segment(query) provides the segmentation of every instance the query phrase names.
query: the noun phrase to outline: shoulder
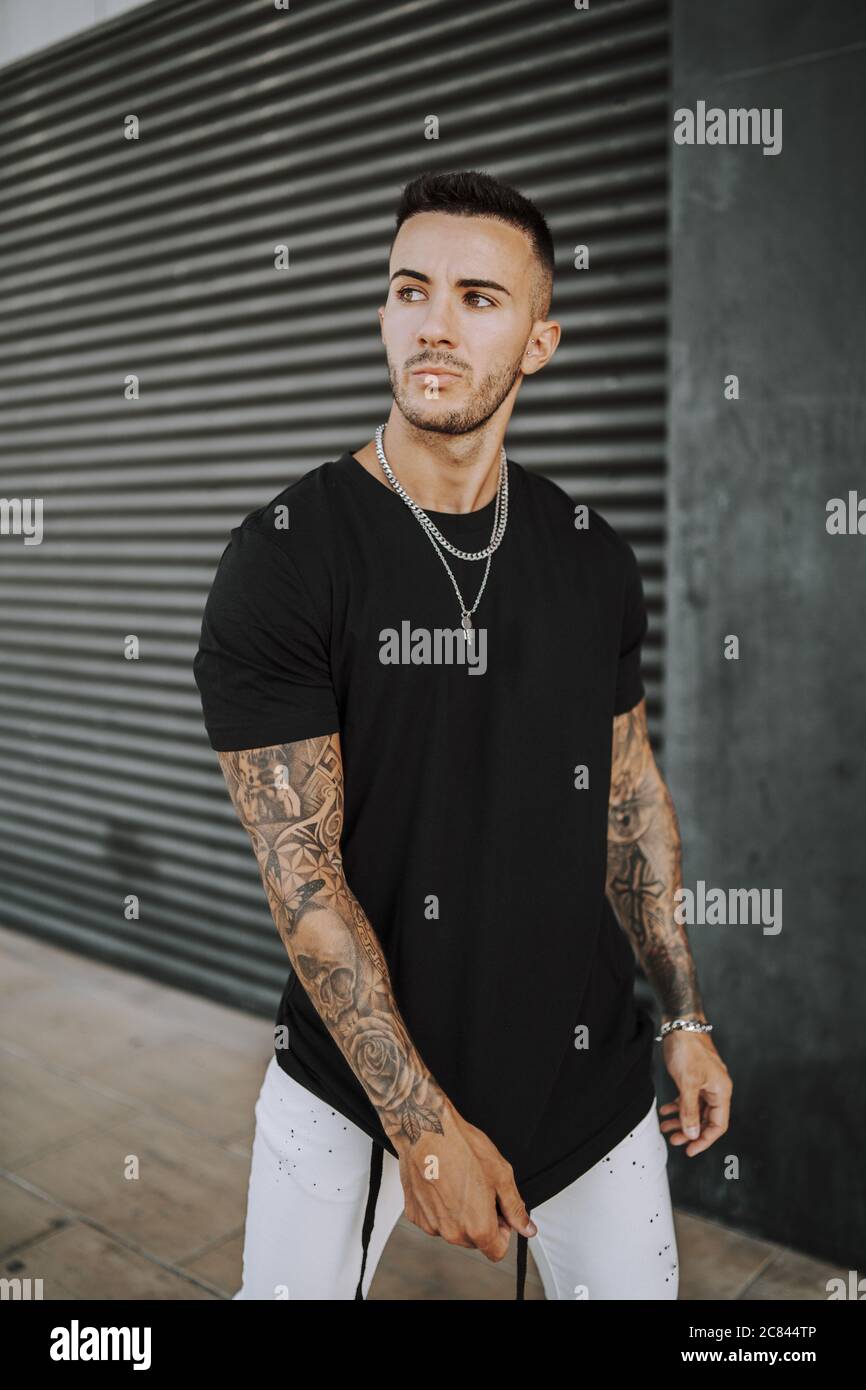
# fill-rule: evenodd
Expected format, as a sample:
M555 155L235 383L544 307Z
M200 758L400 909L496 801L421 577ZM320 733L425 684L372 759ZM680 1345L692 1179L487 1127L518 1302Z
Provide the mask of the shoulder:
M623 573L628 572L637 561L629 541L592 505L571 497L561 486L545 475L515 464L527 490L527 495L539 511L547 514L558 523L565 521L581 548L598 557L600 561Z
M243 556L243 567L248 574L258 575L274 568L294 570L309 584L328 585L334 547L333 538L338 499L342 493L338 461L330 460L312 469L283 487L267 501L254 508L231 530L226 551Z
M315 467L282 488L277 494L248 513L233 531L249 530L272 540L284 547L288 543L292 549L306 538L317 534L320 542L323 534L330 526L338 482L338 462L332 460Z
M208 603L212 609L223 603L240 607L255 605L257 609L276 615L310 604L322 615L328 611L331 586L332 520L331 494L334 486L333 461L317 466L285 486L271 498L248 512L231 530L219 560Z

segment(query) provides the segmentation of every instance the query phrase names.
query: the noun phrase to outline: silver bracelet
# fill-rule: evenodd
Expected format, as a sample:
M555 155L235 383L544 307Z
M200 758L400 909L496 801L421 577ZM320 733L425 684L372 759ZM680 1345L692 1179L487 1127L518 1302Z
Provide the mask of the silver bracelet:
M661 1041L666 1034L675 1030L708 1032L712 1031L713 1025L708 1023L702 1023L692 1020L679 1018L662 1024L660 1033L655 1038L656 1041Z

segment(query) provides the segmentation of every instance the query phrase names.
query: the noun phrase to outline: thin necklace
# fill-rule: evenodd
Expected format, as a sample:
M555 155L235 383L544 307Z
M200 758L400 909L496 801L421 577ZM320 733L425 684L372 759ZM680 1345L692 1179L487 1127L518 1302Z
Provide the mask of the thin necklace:
M508 511L508 482L506 450L501 446L499 482L497 489L493 530L490 543L484 549L477 552L465 552L455 547L441 534L425 511L416 503L399 483L387 462L382 443L385 425L381 424L375 431L375 444L378 458L391 485L413 513L430 541L448 573L460 605L461 623L467 645L473 641L474 632L472 618L485 588L493 554L500 544L506 530ZM440 545L456 556L471 561L487 559L484 577L474 604L471 609L467 609L452 571L440 549Z

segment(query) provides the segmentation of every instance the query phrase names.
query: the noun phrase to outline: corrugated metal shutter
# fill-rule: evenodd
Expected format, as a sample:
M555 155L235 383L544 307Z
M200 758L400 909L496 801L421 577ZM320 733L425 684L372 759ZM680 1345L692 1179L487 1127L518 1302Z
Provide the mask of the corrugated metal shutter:
M484 167L536 198L552 222L559 268L553 311L565 328L554 368L525 385L507 440L511 454L595 505L636 545L653 614L646 663L654 735L658 744L662 616L666 384L669 22L666 2L593 0L589 12L535 0L375 5L323 0L277 12L270 3L160 0L0 73L0 154L6 175L0 193L0 397L4 420L2 496L44 498L43 544L0 536L2 858L4 923L212 996L271 1013L287 968L245 835L236 821L203 729L191 668L205 596L231 525L293 478L369 438L390 404L375 316L385 279L395 200L403 183L424 168ZM573 246L590 244L591 273L572 269ZM442 120L439 142L423 140L423 119L432 112ZM291 271L273 270L274 245L290 245ZM125 895L140 896L141 920L124 920ZM121 138L128 114L141 118L140 141ZM140 661L123 659L126 634L141 638ZM124 401L124 379L139 376L141 400Z

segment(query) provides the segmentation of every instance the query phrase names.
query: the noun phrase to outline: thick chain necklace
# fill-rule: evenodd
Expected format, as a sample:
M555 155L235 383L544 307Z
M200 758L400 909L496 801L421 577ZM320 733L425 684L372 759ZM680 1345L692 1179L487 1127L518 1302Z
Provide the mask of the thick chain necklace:
M397 480L385 457L382 441L385 425L381 424L375 431L375 446L380 463L390 484L410 509L419 522L447 571L459 602L461 613L461 624L467 644L472 642L474 634L472 615L477 608L485 587L493 554L500 544L506 530L508 511L508 480L506 450L501 446L499 482L497 490L493 529L490 544L479 552L465 552L452 545L441 533L423 509L414 501ZM450 567L440 549L440 545L459 558L471 561L487 559L484 576L474 604L471 609L467 608Z

